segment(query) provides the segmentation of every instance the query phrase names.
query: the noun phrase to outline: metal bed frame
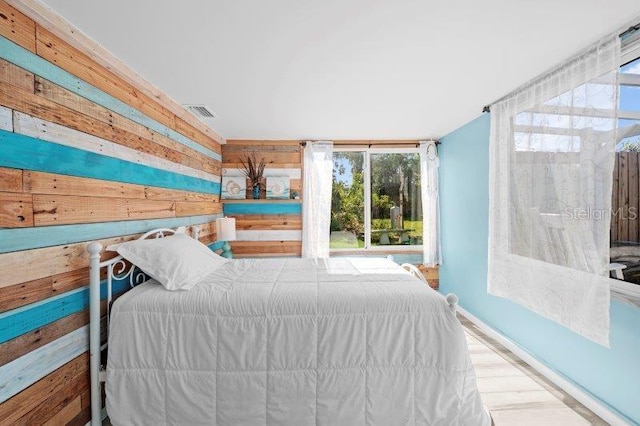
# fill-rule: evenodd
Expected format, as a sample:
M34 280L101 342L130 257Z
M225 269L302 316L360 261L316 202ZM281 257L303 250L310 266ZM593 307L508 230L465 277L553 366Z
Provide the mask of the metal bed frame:
M101 346L101 314L100 310L101 296L101 290L100 269L107 267L106 289L107 293L106 321L108 331L109 311L113 297L112 286L114 280L122 281L127 279L131 288L146 281L147 276L134 265L128 267L124 258L120 255L100 263L100 255L104 246L97 242L92 242L87 247L90 257L90 342L89 346L90 358L90 387L91 409L91 426L100 426L102 422L101 395L100 385L106 378L105 369L101 364L101 352L107 347L107 343ZM151 230L137 239L142 240L150 238L161 238L178 233L186 233L186 228L182 227L175 230L167 228L162 228ZM118 246L108 246L106 251L116 251Z

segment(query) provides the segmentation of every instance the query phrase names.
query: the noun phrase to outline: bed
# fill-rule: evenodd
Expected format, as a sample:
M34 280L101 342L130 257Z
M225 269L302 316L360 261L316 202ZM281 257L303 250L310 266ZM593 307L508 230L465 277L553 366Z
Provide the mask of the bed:
M152 279L136 286L116 300L110 311L106 375L106 409L113 425L399 425L403 424L484 426L492 423L481 401L463 331L452 306L440 295L390 260L377 258L281 259L245 259L228 261L201 279L188 291L169 291ZM92 408L100 411L99 387L99 307L100 267L108 267L108 287L114 266L123 260L120 256L104 263L92 257L92 331L92 388ZM128 279L134 282L135 271L129 270ZM92 256L101 250L94 245L90 249ZM159 234L153 230L145 238Z

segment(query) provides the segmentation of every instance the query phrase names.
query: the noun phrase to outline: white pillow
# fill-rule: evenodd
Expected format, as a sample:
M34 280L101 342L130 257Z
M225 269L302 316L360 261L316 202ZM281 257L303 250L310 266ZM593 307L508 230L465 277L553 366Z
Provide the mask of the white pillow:
M184 234L176 234L170 237L130 241L119 245L117 252L130 262L136 265L146 273L160 283L168 290L189 290L206 276L213 272L229 260L221 257L198 241Z

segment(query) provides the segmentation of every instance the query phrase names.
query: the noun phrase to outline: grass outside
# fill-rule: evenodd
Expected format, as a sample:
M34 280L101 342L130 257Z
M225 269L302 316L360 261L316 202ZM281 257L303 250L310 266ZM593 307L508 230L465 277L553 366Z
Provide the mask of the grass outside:
M347 232L340 233L332 233L330 244L330 249L360 249L364 248L364 240L362 236L356 236ZM423 221L413 221L405 220L403 229L408 231L408 235L411 242L409 245L417 245L422 243L422 239ZM391 219L372 219L372 230L376 230L391 229ZM390 233L391 245L399 245L400 236L400 232ZM372 245L379 245L379 232L372 236Z

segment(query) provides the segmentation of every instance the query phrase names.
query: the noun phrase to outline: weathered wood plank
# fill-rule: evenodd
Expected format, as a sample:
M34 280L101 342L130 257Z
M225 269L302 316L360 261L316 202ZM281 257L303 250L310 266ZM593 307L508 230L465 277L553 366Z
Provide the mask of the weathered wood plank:
M293 256L301 256L301 242L297 241L267 241L255 242L233 241L231 245L234 256L253 256L257 257L266 256L276 256L280 255Z
M199 162L183 154L173 151L114 128L97 121L92 124L101 123L89 130L89 134L74 128L69 127L65 124L59 124L16 111L14 115L14 132L24 135L66 146L77 148L90 152L124 160L131 162L216 182L220 181L219 175L215 175L202 169L210 169ZM58 121L64 121L65 114L61 110ZM196 165L196 168L184 164ZM74 118L67 116L70 120Z
M201 152L208 152L215 155L214 149L219 150L219 143L206 137L202 138L196 143L183 134L173 130L176 126L175 115L168 111L145 95L138 92L132 86L117 78L103 67L98 66L85 55L40 26L37 26L37 55L47 60L79 78L88 86L94 89L83 88L79 90L73 87L69 87L51 78L52 73L46 74L34 73L48 78L52 81L115 112L125 116L137 122ZM198 143L203 141L207 146ZM220 159L219 154L213 157Z
M53 282L51 276L42 278L10 286L0 288L0 313L9 310L53 296Z
M163 170L81 150L43 141L27 136L0 130L0 166L63 174L143 185L150 185L167 188L216 194L220 194L220 184L215 182Z
M88 349L89 335L89 326L84 326L13 361L0 367L0 403L5 401L83 353Z
M11 109L1 106L0 107L0 130L3 130L11 132L13 131L13 113Z
M81 412L82 408L82 396L78 396L74 399L59 411L43 424L43 426L54 426L65 425ZM69 395L77 395L79 391L80 387L70 389ZM86 377L85 380L89 380ZM28 420L32 420L31 418Z
M53 194L87 196L93 196L97 194L101 197L128 198L175 201L204 201L212 203L218 202L220 196L194 192L173 190L94 179L40 172L24 171L24 192L35 194ZM0 168L0 177L4 170L16 170ZM23 171L18 170L21 175ZM20 189L22 192L22 183Z
M206 194L202 193L184 191L172 190L161 188L151 187L145 187L145 198L152 200L190 201L203 201L213 203L219 203L219 195Z
M294 193L292 192L297 192L300 197L302 194L302 186L303 182L302 179L290 179L290 191L292 195Z
M57 85L39 76L35 76L35 93L49 100L135 135L144 139L154 142L171 150L179 152L195 159L211 173L220 173L220 162L169 138L116 113Z
M300 215L275 215L271 216L267 215L233 215L236 219L236 230L302 230L302 219Z
M90 405L90 391L86 391L81 394L82 401L82 407L83 409L89 407Z
M0 168L0 192L23 192L23 185L22 181L23 177L23 171L19 169Z
M89 267L67 272L6 287L0 287L0 313L49 298L50 297L88 285L89 279ZM100 272L100 278L105 280L107 275L105 267ZM126 260L125 265L130 265Z
M431 288L438 289L439 285L439 271L438 267L426 267L423 265L418 265L419 270L421 271L427 280L428 283Z
M31 194L23 193L0 192L0 227L12 228L23 227L29 227L34 225L33 203Z
M34 85L35 79L34 74L27 71L5 60L0 59L0 80L31 93L34 93Z
M85 407L83 407L82 411L75 417L70 421L68 422L66 426L85 426L90 422L91 418L91 410L89 406Z
M199 240L202 244L207 245L208 245L216 241L216 239L214 235L207 235L209 236L199 237ZM219 250L221 249L216 249ZM219 254L221 253L216 253Z
M4 1L0 1L0 35L8 39L32 52L36 53L36 34L34 21Z
M107 238L123 235L139 234L155 228L174 228L180 226L188 226L211 222L222 216L221 215L191 216L179 218L157 219L133 221L122 221L90 224L68 225L60 225L56 226L13 229L0 229L0 253L6 253L62 245Z
M60 294L77 289L78 288L89 285L89 268L85 267L55 275L51 277L52 281L52 293L55 295ZM106 268L101 268L100 279L106 279L107 275ZM130 265L129 262L125 261L125 265ZM108 257L106 254L104 258Z
M145 199L145 187L140 185L135 185L117 182L47 173L44 172L24 171L24 191L33 194L54 194L65 195L88 196L110 197L117 198L134 198Z
M24 415L47 399L48 396L56 392L72 381L75 377L88 371L89 365L89 359L88 352L77 357L58 369L49 374L39 381L11 398L4 403L0 405L0 417L5 424L13 424Z
M175 203L175 215L178 217L198 215L213 214L218 214L222 212L222 206L220 203L200 202L195 202L181 201Z
M36 194L33 198L33 212L35 226L44 226L61 224L89 223L126 220L133 220L174 217L176 216L176 207L174 202L170 201L141 200L131 199L86 197Z

